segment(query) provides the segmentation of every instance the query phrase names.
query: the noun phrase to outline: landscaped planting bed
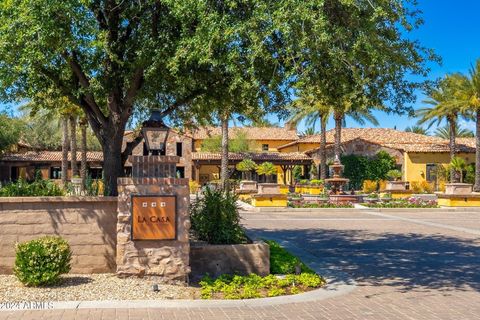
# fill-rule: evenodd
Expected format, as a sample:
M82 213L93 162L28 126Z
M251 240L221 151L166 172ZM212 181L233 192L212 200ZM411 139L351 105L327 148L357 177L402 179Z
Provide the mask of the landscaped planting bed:
M298 203L290 202L289 201L288 206L292 208L354 208L354 205L351 203L337 203L333 202L311 203Z
M367 207L374 208L439 208L437 201L433 200L425 200L418 198L412 197L408 199L402 199L394 200L387 202L368 203L362 204Z
M325 283L321 277L315 274L305 273L298 275L291 274L283 276L270 275L263 277L253 274L247 276L229 275L223 275L214 280L206 276L200 283L201 287L201 295L202 299L247 299L280 296L290 294L296 294L314 289L319 287Z
M290 295L313 290L322 286L326 283L324 279L309 268L296 257L291 254L274 241L265 240L270 246L270 275L263 277L253 274L245 276L233 275L223 275L215 279L206 276L200 282L202 299L246 299Z

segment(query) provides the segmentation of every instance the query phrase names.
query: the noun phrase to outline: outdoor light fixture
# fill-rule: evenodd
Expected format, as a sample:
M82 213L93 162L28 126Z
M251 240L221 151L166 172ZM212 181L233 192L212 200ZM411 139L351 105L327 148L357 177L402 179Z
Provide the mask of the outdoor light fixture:
M143 122L142 129L143 136L145 141L148 152L153 155L157 155L166 148L166 144L170 128L166 126L163 122L160 110L152 110L151 116L147 121Z

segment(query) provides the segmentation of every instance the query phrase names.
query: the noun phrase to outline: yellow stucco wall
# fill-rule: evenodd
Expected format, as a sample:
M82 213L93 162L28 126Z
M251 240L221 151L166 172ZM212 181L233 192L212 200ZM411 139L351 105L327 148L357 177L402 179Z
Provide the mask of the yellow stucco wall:
M404 164L403 168L404 180L409 181L426 181L426 164L441 164L447 166L450 162L450 155L446 152L441 153L404 153ZM456 155L465 159L468 164L475 162L475 155L470 153L460 153Z
M200 181L196 181L201 184L213 180L218 180L219 178L219 169L217 165L202 165L200 168L199 173Z
M401 192L390 191L392 200L393 199L401 199L410 198L413 193L413 191L409 191Z
M256 207L286 207L287 205L287 197L284 195L277 195L279 196L269 197L253 197L252 200L252 205Z
M438 203L440 206L457 207L480 207L480 197L468 198L463 198L461 197L455 198L451 197L453 198L442 198L438 199Z
M298 143L284 148L282 148L278 151L283 152L303 152L311 150L319 147L321 145L318 143Z

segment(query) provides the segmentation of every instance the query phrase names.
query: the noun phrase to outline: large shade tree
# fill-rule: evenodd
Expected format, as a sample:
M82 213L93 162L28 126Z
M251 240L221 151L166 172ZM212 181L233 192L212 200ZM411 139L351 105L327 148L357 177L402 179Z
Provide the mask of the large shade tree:
M0 154L6 151L8 151L17 143L18 143L21 137L21 134L24 128L24 124L19 120L15 118L10 117L6 114L0 112Z
M405 113L413 110L410 104L415 101L415 90L424 85L423 81L413 82L406 79L406 74L414 74L421 77L427 75L426 62L438 59L432 52L407 36L408 32L417 27L422 21L415 9L414 1L348 1L326 0L319 2L309 2L304 6L308 10L319 9L322 13L322 19L308 20L301 24L303 28L301 42L303 49L295 63L298 73L298 78L302 84L300 90L314 86L320 88L315 97L333 108L336 129L335 140L335 155L340 154L341 126L346 113L358 113L367 111L373 108L382 108L388 112Z
M256 1L235 2L155 0L121 1L109 0L71 0L59 1L37 0L33 1L3 1L0 6L0 94L2 99L8 101L31 98L39 93L55 89L80 107L84 112L103 149L106 189L112 194L116 193L117 177L123 175L123 165L134 145L130 144L122 153L122 141L126 125L138 106L161 108L165 116L191 118L196 111L190 103L196 98L216 87L218 76L210 77L218 63L228 67L223 51L217 51L219 41L215 38L245 22L245 17L259 11L258 18L266 20L264 14L267 7L255 5ZM260 39L262 23L249 24L243 33L253 40ZM261 44L253 43L248 52L253 57L257 51L261 51Z
M29 1L14 0L0 2L0 99L9 101L29 98L53 88L82 108L103 149L104 157L104 172L107 189L115 195L117 177L123 174L123 164L134 145L130 143L122 153L122 141L126 125L138 106L161 108L165 116L188 119L197 114L204 115L211 112L211 106L192 103L217 88L215 93L242 87L239 76L248 75L247 79L258 79L253 74L268 57L277 61L274 75L280 71L289 80L318 85L322 90L324 98L331 105L339 101L349 101L355 106L377 106L389 99L393 110L404 110L404 104L412 100L416 85L404 79L404 74L425 74L424 63L430 53L405 36L405 31L413 28L417 23L413 1L395 0L383 2L339 0L222 1L174 0L141 0L133 1L99 0ZM225 45L245 47L245 59L235 60L236 50L221 48ZM263 90L272 89L260 83L252 83ZM234 97L238 91L230 90L227 96ZM220 78L224 70L227 77Z

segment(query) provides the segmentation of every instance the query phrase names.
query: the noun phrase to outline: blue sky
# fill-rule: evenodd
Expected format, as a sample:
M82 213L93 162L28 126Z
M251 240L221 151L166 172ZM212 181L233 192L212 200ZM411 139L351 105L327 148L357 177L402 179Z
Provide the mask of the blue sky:
M419 0L419 9L423 11L424 24L419 29L412 32L411 36L421 42L423 46L433 49L442 59L441 65L431 64L430 80L442 77L447 73L459 72L467 73L472 63L480 57L480 21L478 17L480 10L480 0L462 0L458 1L442 0ZM389 115L377 111L376 115L382 127L402 129L415 123L416 119L410 119L406 116ZM419 94L414 108L422 106L423 96ZM462 126L474 130L474 123L461 122ZM347 127L362 127L351 120L347 120ZM328 129L333 128L334 124L332 120L328 124ZM300 124L299 131L304 130L304 126ZM316 130L319 130L318 124Z
M419 40L425 46L433 49L442 59L442 65L431 64L431 68L430 79L436 79L443 76L447 73L459 72L467 73L471 65L476 59L480 58L480 25L478 17L480 10L480 0L462 0L458 1L442 0L419 0L419 9L423 11L423 16L425 23L417 30L415 30L410 36ZM416 123L416 119L410 119L406 116L388 115L377 111L376 115L382 127L387 127L401 129ZM423 96L419 94L415 107L420 107L422 104ZM354 122L347 119L347 127L360 127ZM474 123L463 123L462 125L474 130ZM330 121L328 125L329 129L333 127L333 121ZM273 122L277 122L276 118L273 116L269 118ZM305 127L302 123L299 128L301 132ZM0 110L3 108L0 103Z

